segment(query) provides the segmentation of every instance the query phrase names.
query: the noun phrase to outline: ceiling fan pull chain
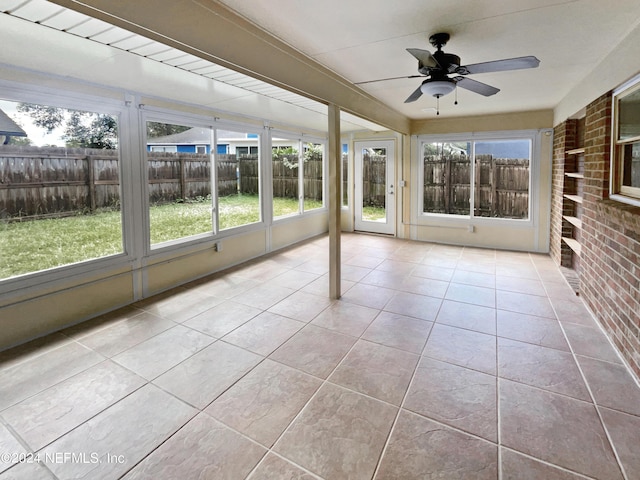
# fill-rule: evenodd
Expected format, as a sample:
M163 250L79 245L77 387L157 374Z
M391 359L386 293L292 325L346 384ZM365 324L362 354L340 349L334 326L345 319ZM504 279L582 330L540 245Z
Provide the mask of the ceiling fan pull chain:
M435 114L439 115L439 100L440 96L436 96L436 100L437 104L436 111L437 113Z
M454 105L458 105L457 94L457 86L456 84L455 93L455 98Z

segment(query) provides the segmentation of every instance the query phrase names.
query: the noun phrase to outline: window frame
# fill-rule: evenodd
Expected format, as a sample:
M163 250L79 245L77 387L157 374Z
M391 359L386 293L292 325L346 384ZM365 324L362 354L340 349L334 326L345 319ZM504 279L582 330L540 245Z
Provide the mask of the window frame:
M95 271L128 267L135 256L133 234L134 230L132 194L133 190L132 173L133 165L125 159L130 156L131 146L129 136L122 133L131 129L131 106L125 95L119 98L96 96L70 90L49 88L41 86L17 85L12 82L0 80L0 96L6 101L38 104L73 110L78 110L110 115L116 118L118 123L118 160L120 184L120 209L122 244L122 252L27 273L0 280L0 300L6 296L19 291L26 295L33 289L39 289L42 284L66 280L72 277L79 280L95 278Z
M298 212L276 217L272 215L272 219L273 223L278 223L308 215L312 215L320 213L326 213L328 209L327 205L328 187L327 179L328 165L328 139L320 136L314 136L283 130L270 130L269 144L269 155L272 151L271 139L275 137L290 140L297 143L292 146L298 150ZM322 207L311 209L304 209L304 145L309 143L322 145L323 154L322 169ZM271 202L273 205L273 187L270 190L272 194ZM269 177L269 181L273 182L272 173ZM271 156L268 161L271 167Z
M417 180L415 187L416 192L413 198L417 218L414 217L418 225L432 225L436 224L451 225L490 225L528 228L537 226L539 216L538 195L541 163L540 158L542 130L520 130L516 131L476 132L450 134L418 135L414 143L417 153L416 170L414 176ZM475 194L475 167L470 170L470 203L468 215L455 215L443 213L423 212L424 198L424 144L431 143L448 143L471 142L471 150L472 164L475 163L475 142L508 141L516 140L530 140L529 190L528 207L528 218L522 219L474 216Z
M612 127L610 161L610 181L609 194L611 199L624 203L640 206L640 187L635 187L623 185L624 160L622 152L626 146L640 142L640 134L620 141L620 122L619 115L620 111L619 104L621 100L630 95L635 93L640 92L640 74L633 78L613 91L612 98Z

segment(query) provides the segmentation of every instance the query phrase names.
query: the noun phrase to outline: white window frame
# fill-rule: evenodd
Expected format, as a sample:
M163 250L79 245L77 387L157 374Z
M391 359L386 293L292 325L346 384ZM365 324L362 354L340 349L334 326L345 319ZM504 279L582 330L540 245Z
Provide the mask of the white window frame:
M419 225L441 224L446 225L496 225L518 227L532 227L537 225L539 216L538 197L541 163L540 159L541 141L542 132L537 130L480 132L472 133L436 135L421 135L414 138L413 145L416 152L412 170L412 177L417 179L417 183L411 186L415 188L413 215L413 221ZM441 142L474 142L509 141L511 140L530 140L531 144L528 209L529 214L527 219L517 219L474 216L474 201L475 169L471 168L471 193L469 215L457 215L423 212L424 177L423 158L423 144ZM476 156L472 147L472 159Z
M298 213L272 218L274 223L278 223L305 215L311 215L327 212L327 197L328 193L327 172L328 158L327 160L328 146L328 139L321 137L281 130L270 130L270 138L283 138L292 141L292 147L298 149L298 161L299 165L298 170ZM303 166L304 150L304 145L308 143L323 145L322 180L322 207L309 210L304 210L304 170ZM269 177L270 183L274 182L271 174ZM271 156L268 160L271 167ZM273 194L270 202L273 204Z
M79 280L94 278L96 271L117 268L130 265L134 256L134 228L132 195L133 187L131 172L135 167L123 159L130 157L131 147L129 136L121 134L131 129L131 104L123 95L120 99L99 97L62 89L54 89L37 85L33 86L5 81L0 81L0 97L9 101L39 104L68 109L106 114L116 117L118 122L118 140L122 241L123 252L33 272L0 280L0 300L19 290L24 294L39 290L42 284L75 278Z
M640 136L633 137L628 139L619 140L619 110L618 106L620 100L629 95L640 91L640 75L636 76L613 91L612 100L612 119L610 163L610 180L609 193L611 199L636 206L640 206L640 188L622 185L623 178L623 170L621 160L621 151L624 146L635 143L640 142Z

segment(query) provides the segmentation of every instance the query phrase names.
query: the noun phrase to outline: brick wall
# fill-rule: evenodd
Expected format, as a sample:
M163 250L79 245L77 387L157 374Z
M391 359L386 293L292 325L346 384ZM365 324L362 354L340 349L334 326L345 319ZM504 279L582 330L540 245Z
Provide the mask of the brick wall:
M585 151L582 226L582 244L580 280L580 294L631 366L635 373L640 376L640 209L608 199L611 137L611 94L606 94L587 106L585 125ZM558 191L554 189L554 196L558 195ZM553 259L558 260L557 252ZM555 128L566 128L561 125Z

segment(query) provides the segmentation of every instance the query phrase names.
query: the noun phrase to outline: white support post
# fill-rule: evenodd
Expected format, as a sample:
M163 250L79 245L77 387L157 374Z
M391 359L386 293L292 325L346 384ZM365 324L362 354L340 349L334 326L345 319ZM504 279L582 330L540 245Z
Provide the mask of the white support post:
M330 253L329 264L329 293L331 299L339 299L341 295L341 245L340 241L341 225L341 200L340 196L341 178L341 159L340 108L333 104L328 104L329 157L329 196L328 200L329 216L329 247Z

